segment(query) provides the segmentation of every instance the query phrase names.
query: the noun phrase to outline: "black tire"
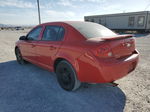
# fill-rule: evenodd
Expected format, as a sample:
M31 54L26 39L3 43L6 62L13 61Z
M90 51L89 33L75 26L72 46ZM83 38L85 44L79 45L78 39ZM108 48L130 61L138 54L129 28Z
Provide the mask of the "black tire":
M23 59L20 51L19 48L16 48L15 51L16 59L18 63L23 65L24 64L26 63L24 59Z
M79 88L81 84L79 80L77 78L76 73L71 64L64 60L62 61L57 65L56 70L57 79L59 83L60 86L64 89L68 91L73 91Z

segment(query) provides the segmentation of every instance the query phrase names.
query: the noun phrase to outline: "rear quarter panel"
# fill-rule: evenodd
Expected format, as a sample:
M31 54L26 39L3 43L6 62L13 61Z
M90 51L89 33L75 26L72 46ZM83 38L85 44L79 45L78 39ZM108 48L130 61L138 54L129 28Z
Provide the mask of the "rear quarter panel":
M55 60L59 58L62 58L66 60L71 64L72 64L72 65L77 73L78 75L79 68L78 64L77 59L80 55L84 54L86 46L84 46L85 38L77 31L72 27L70 25L64 24L63 25L65 29L66 34L62 44L60 48L55 56L53 56L53 66L55 61ZM54 69L53 70L54 72Z

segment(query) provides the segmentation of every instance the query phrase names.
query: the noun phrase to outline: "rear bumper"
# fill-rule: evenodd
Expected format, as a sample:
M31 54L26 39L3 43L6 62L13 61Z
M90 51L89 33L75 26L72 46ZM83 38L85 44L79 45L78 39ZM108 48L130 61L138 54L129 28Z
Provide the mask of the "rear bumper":
M81 56L78 60L79 66L78 77L81 82L99 83L105 83L114 81L125 76L129 73L133 71L136 67L139 59L139 54L136 50L135 53L128 57L116 60L116 59L107 60L103 60L98 58L92 58L92 56L86 56L87 54L83 56Z
M103 77L104 82L111 82L116 80L125 76L129 73L133 71L136 67L139 59L139 55L137 51L135 54L133 54L130 56L129 57L118 60L113 61L115 60L110 61L112 62L107 63L103 64L105 63L100 63L100 65L102 68L101 70L100 68L101 74L102 79Z

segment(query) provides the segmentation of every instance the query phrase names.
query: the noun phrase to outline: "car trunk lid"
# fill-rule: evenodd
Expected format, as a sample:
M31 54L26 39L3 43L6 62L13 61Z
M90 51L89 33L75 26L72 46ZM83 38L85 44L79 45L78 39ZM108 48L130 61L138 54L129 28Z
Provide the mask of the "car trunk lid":
M130 55L134 52L135 48L135 42L134 38L130 38L132 37L128 38L124 38L116 40L113 40L109 42L109 46L110 46L113 53L113 56L116 58L120 58Z
M98 46L99 51L100 51L101 48L105 49L107 47L108 50L107 51L106 49L104 53L108 53L107 55L105 54L106 58L108 56L109 58L109 54L112 53L112 57L117 58L115 59L123 58L123 57L131 55L135 50L135 40L132 35L118 35L114 36L108 37L91 38L87 40L89 41L93 41L98 43L102 43L98 45L99 47ZM102 52L100 52L98 53L101 55ZM109 50L108 48L109 46Z

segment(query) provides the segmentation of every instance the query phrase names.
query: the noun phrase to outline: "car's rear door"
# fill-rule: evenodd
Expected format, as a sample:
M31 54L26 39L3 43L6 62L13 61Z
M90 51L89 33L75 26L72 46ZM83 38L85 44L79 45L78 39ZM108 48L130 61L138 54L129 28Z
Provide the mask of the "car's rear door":
M51 64L53 63L53 59L55 56L61 45L62 44L65 31L63 27L62 26L50 25L46 25L45 27L45 31L44 29L42 37L41 39L36 46L36 51L38 55L38 60L39 64L45 67L50 68L54 65Z

